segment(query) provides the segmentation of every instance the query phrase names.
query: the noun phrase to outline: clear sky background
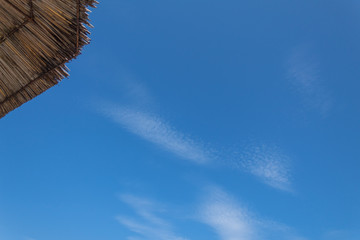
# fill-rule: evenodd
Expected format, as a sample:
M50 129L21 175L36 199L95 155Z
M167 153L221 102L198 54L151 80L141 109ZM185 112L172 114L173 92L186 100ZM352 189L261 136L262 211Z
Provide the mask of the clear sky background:
M71 77L0 120L0 240L280 240L360 240L360 145L360 66L360 3L356 0L241 0L104 0L92 14L92 42L77 59L69 64Z

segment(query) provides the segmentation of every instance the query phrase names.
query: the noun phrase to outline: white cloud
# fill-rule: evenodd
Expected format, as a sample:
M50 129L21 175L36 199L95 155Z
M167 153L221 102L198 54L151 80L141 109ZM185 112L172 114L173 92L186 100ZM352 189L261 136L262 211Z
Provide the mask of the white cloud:
M163 209L158 207L154 202L144 199L130 195L123 195L119 197L122 201L132 207L136 213L136 219L131 217L119 216L117 218L118 222L133 232L138 234L143 238L134 237L132 236L127 239L155 240L188 240L174 233L173 227L171 223L163 218L159 216L160 212L164 212Z
M247 211L247 210L239 206L226 194L222 190L216 189L211 192L206 201L201 207L200 214L200 219L205 223L212 227L218 234L222 240L250 240L255 239L255 230L253 225L252 220Z
M259 145L261 146L250 147L242 153L242 157L241 167L255 176L268 185L275 188L286 191L291 191L290 170L290 161L289 157L284 154L282 154L280 150L276 148L271 148L264 145Z
M118 106L108 106L102 111L108 116L118 123L130 132L160 147L161 148L173 153L180 157L200 164L208 162L211 160L211 155L209 151L198 142L176 130L169 124L159 117L145 112L124 107Z
M289 58L287 62L288 72L288 77L295 90L301 94L306 105L320 112L320 114L325 115L328 113L331 108L332 103L329 92L322 83L322 80L320 76L319 65L308 52L310 50L306 47L297 47L292 53Z
M176 130L174 128L159 117L146 112L120 106L113 106L109 104L102 108L104 113L114 121L130 132L154 144L162 149L166 150L176 155L181 158L186 159L198 164L206 164L210 163L217 164L216 161L230 158L226 156L220 157L223 153L208 148L198 142ZM244 147L240 156L240 160L235 163L237 167L255 176L268 185L277 189L288 191L292 191L290 177L290 160L287 156L283 154L277 149L264 146L257 146L255 147ZM229 163L229 160L221 160L225 163Z
M149 91L147 87L141 82L136 80L136 78L128 75L123 78L122 77L120 91L122 91L122 95L124 96L124 101L129 103L130 104L141 108L146 106L147 108L152 107L156 104L152 95Z
M285 240L307 240L299 236L288 226L274 222L262 219L256 216L250 210L243 206L235 200L228 194L221 189L214 187L213 186L203 199L205 199L200 208L200 220L211 227L218 235L220 240L266 240L270 239Z
M350 240L358 240L359 238L360 233L357 229L357 231L349 230L333 230L325 232L325 233L322 238L322 239L327 240L345 240L343 239Z
M281 190L291 192L293 191L291 180L291 168L292 162L290 158L282 152L279 148L275 147L270 147L266 145L262 144L252 144L248 145L244 145L240 147L240 151L235 152L228 158L229 160L228 164L233 167L250 174L254 176L259 180L269 186Z
M178 236L177 237L174 233L167 229L165 229L161 226L156 226L150 225L147 223L142 223L139 221L134 220L127 218L118 216L117 219L120 223L135 233L139 234L145 238L147 240L151 240L155 239L160 240L186 240L185 238ZM133 239L135 238L130 238Z
M145 87L138 82L128 80L125 85L127 90L134 99L131 100L136 104L124 105L116 105L108 103L103 103L99 108L102 113L128 131L166 151L170 152L181 158L186 159L198 164L230 164L225 167L234 167L233 161L238 158L232 158L226 155L225 151L217 151L188 136L177 130L173 126L157 115L151 112L145 111L142 103L144 99L151 99L151 95ZM249 151L243 148L240 160L235 163L238 168L256 176L265 183L275 188L287 191L291 191L289 160L285 155L281 155L278 151L255 147ZM139 102L134 101L139 98Z
M284 240L307 240L296 233L292 228L280 223L266 219L255 214L250 209L220 188L212 186L207 188L198 207L198 211L195 212L195 218L191 218L180 216L183 219L194 220L210 227L218 237L213 239L225 240L267 240L271 239ZM185 240L189 239L180 235L174 229L174 222L169 214L164 207L164 206L153 201L131 195L121 195L119 199L134 210L134 214L130 217L121 215L116 218L119 223L134 233L126 239L131 240Z
M133 208L139 216L151 223L154 224L164 226L168 225L167 224L167 222L163 220L154 214L154 212L162 212L163 210L153 202L148 200L136 197L132 195L121 195L120 198L123 202L127 204Z

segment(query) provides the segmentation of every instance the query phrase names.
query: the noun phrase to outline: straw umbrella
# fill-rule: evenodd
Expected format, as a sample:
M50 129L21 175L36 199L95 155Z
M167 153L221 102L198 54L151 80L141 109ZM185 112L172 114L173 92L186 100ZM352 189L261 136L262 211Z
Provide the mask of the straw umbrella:
M66 63L80 54L83 46L89 43L88 31L85 25L90 26L88 18L88 7L95 7L96 0L0 0L0 118L4 117L6 114L42 93L53 86L60 82L63 78L68 76Z

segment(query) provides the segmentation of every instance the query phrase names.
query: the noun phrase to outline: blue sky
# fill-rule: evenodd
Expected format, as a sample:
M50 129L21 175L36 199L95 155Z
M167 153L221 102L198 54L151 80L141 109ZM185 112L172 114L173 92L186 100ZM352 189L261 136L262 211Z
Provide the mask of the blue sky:
M71 76L60 84L0 120L0 239L9 240L120 240L358 240L360 235L360 177L359 173L360 101L359 93L360 61L360 5L358 1L314 0L237 1L233 0L161 0L155 1L133 0L103 0L92 14L92 42L79 58L69 64Z

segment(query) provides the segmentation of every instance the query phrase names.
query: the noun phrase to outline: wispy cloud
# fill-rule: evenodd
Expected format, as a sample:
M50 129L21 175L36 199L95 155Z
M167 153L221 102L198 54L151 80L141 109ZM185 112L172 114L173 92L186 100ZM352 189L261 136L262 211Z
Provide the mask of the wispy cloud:
M130 132L154 144L159 147L172 153L184 159L186 159L198 164L204 164L218 161L229 162L223 159L230 158L225 154L209 148L176 130L169 124L159 117L153 114L142 111L120 106L113 106L108 104L103 110L107 116ZM255 176L268 185L275 188L286 191L291 191L290 170L290 160L286 155L281 153L280 150L262 145L253 147L244 147L240 150L241 154L236 163L237 167Z
M328 240L344 240L342 239L351 240L358 240L359 238L360 233L357 229L356 231L350 230L332 230L325 232L325 233L321 239Z
M266 240L270 239L285 240L308 240L302 237L292 228L284 224L273 221L255 214L252 210L219 187L215 186L210 186L204 191L200 202L194 207L198 209L192 217L178 216L180 220L192 221L196 224L200 223L209 226L212 231L217 235L219 240ZM163 205L150 200L131 195L120 195L121 201L131 207L134 211L131 217L122 215L117 217L118 222L133 233L126 239L131 240L187 240L188 238L174 230L174 226L175 222Z
M130 132L156 145L161 148L173 153L180 157L200 164L208 162L211 160L211 152L200 144L200 143L178 131L172 126L156 115L142 111L120 106L111 106L109 105L102 109L103 112L112 119Z
M243 159L242 166L248 171L252 174L257 177L266 184L270 186L278 189L287 191L291 191L290 170L290 159L286 155L281 153L279 149L269 147L264 145L253 147L243 152Z
M222 240L240 240L238 239L250 240L254 239L256 232L252 222L252 218L246 209L240 206L236 203L225 193L219 189L213 189L210 194L206 197L207 199L201 207L200 212L200 219L206 224L212 227L218 234Z
M256 216L247 208L243 206L232 197L220 188L212 187L209 191L204 199L206 199L202 204L200 208L200 220L211 227L218 235L221 240L265 240L269 239L288 240L305 240L305 238L300 237L288 226L274 222L262 219Z
M301 94L305 104L310 107L321 113L319 114L326 115L331 108L332 102L330 95L328 91L324 85L320 75L320 70L318 62L314 60L314 57L308 52L310 52L309 48L301 46L294 49L289 58L287 62L288 72L288 77L295 90Z
M162 209L153 202L146 199L141 198L133 196L134 195L125 195L125 194L120 196L120 200L132 207L138 215L149 222L150 222L157 225L166 226L167 222L157 216L156 216L155 212L163 212L164 210Z
M291 159L286 155L278 148L258 144L260 145L251 145L242 147L241 151L233 158L233 165L241 170L243 170L255 176L261 181L266 184L274 188L285 191L292 192L291 175Z
M186 238L181 237L174 234L171 230L165 229L161 226L156 226L146 223L142 223L142 222L119 216L117 219L119 222L133 232L139 234L144 237L144 240L151 240L155 239L160 240L170 240L168 239L177 240L186 240ZM135 238L130 238L133 239Z
M170 152L183 159L185 159L197 164L220 165L229 165L224 167L233 167L234 165L241 170L256 176L262 181L272 187L287 191L291 191L289 160L284 154L280 154L280 151L262 146L249 149L248 147L243 147L236 152L241 152L240 156L233 157L232 153L228 154L224 148L219 151L202 142L187 135L178 130L160 116L153 111L145 110L149 107L141 103L145 99L152 99L151 95L144 85L138 82L129 80L125 82L126 88L130 94L127 98L134 104L119 104L105 103L97 106L101 113L120 125L120 126L128 131L166 151ZM133 99L139 99L138 102Z
M136 80L136 77L130 75L126 75L122 79L120 88L124 97L124 102L128 102L131 105L136 106L140 108L144 107L151 108L155 105L155 101L152 95L146 86L141 82Z
M132 207L136 214L136 216L134 217L118 216L117 218L118 222L127 228L131 231L141 236L141 238L131 236L127 239L138 240L170 240L168 239L177 240L187 240L186 238L179 236L174 232L172 224L158 215L165 210L161 209L154 202L145 199L130 195L123 195L119 197L122 201Z

